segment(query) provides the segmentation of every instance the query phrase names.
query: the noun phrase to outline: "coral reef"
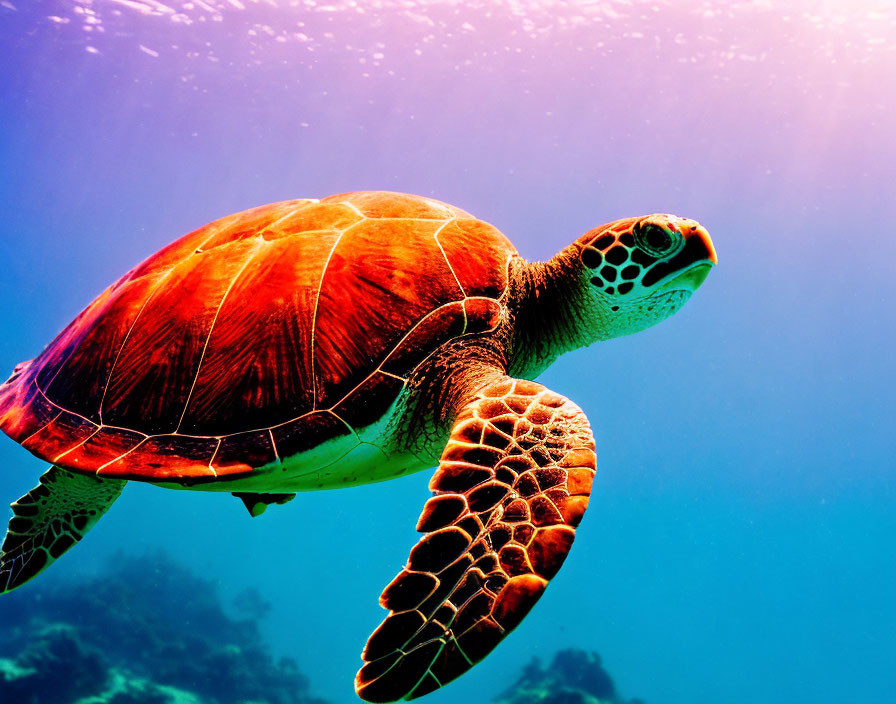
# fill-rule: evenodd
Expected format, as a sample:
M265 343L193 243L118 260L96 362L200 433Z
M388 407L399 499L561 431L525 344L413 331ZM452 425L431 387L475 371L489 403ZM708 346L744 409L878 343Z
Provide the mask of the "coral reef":
M624 700L617 693L614 682L603 666L597 653L574 649L558 651L549 666L544 667L538 659L534 659L526 666L517 682L495 700L492 704L644 704L640 699Z
M46 588L41 581L0 598L0 701L21 704L327 704L310 693L308 682L291 659L274 661L256 626L271 608L255 590L242 591L234 600L237 618L227 614L211 581L199 577L161 552L140 557L120 556L111 561L108 570L94 578ZM644 704L638 700L622 700L597 654L570 648L557 653L548 667L535 658L525 668L517 681L492 704Z
M274 660L255 625L270 607L252 590L239 595L236 607L242 617L234 618L225 613L212 582L200 578L161 553L142 557L118 556L99 577L48 590L39 583L0 598L0 701L22 704L326 704L310 694L308 682L291 659Z

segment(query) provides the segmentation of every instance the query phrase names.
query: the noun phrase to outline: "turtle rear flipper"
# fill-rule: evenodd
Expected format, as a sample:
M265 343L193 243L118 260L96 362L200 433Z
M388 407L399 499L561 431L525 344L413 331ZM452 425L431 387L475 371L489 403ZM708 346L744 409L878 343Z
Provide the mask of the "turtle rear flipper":
M8 592L20 586L38 574L79 541L95 524L120 494L127 481L112 479L98 479L93 476L78 474L54 466L41 476L39 485L11 505L13 513L0 554L0 593Z
M296 497L296 493L263 493L241 492L232 492L232 495L242 500L248 511L252 517L256 517L264 513L268 506L272 504L284 505Z

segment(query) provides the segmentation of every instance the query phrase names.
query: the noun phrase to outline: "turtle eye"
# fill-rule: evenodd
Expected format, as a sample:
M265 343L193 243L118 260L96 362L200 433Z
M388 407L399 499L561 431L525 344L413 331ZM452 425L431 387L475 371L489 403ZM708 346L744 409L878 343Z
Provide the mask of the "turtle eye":
M637 225L634 229L634 234L635 242L641 249L650 254L657 256L664 256L671 253L678 243L671 233L663 227L650 223L642 225Z

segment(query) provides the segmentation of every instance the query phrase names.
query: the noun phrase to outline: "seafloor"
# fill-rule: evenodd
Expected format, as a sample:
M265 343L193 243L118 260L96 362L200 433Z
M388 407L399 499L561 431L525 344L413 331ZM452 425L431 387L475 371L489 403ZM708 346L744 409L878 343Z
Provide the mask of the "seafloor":
M259 627L271 607L254 589L242 592L226 605L213 582L197 575L159 551L138 557L119 555L104 572L51 590L37 582L29 595L11 594L0 601L0 616L5 636L0 643L0 701L21 704L328 704L328 700L315 696L298 663L289 658L275 658ZM597 654L572 649L558 652L548 666L535 659L526 665L515 682L493 704L638 704L639 700L622 700Z

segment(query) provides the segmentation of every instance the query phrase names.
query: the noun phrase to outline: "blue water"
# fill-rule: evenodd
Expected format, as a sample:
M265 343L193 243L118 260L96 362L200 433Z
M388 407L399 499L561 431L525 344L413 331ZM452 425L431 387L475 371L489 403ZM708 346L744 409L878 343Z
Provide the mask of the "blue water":
M490 657L425 702L485 702L513 680L526 660L570 645L598 650L622 691L652 704L895 702L896 683L896 336L896 240L894 236L896 24L887 3L818 4L640 3L274 3L43 2L3 1L0 17L0 369L33 356L108 283L173 238L217 217L262 203L362 189L389 189L429 195L455 204L500 227L528 258L546 258L597 223L648 212L673 212L700 220L713 235L721 262L684 310L654 329L568 354L540 379L575 400L591 418L598 442L599 481L568 561L530 616ZM306 495L255 520L230 496L167 491L134 482L83 543L39 578L48 583L95 572L119 547L135 553L162 547L233 594L252 584L275 606L264 628L276 651L295 657L317 693L335 702L356 702L351 685L361 648L383 615L376 597L406 560L428 480L427 472L387 484ZM34 486L45 465L5 438L0 443L0 499L11 502Z

